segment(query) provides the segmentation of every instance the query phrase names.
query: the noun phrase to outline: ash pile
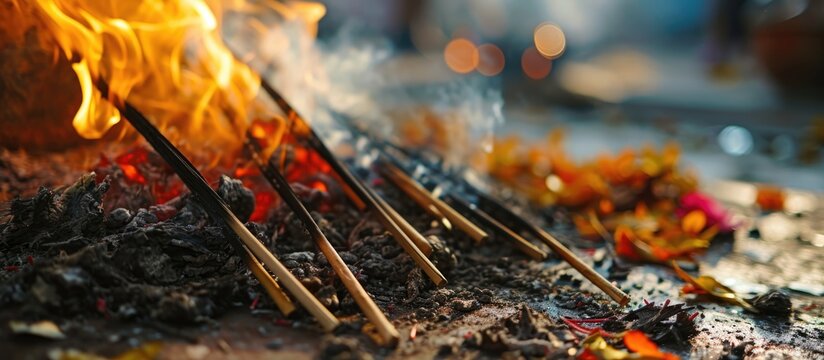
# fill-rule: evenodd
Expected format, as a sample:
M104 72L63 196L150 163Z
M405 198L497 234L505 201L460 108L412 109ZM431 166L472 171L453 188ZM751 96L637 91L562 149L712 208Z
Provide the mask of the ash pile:
M41 188L34 196L12 200L0 228L0 260L5 267L0 274L0 302L5 309L14 309L17 320L32 321L46 319L83 322L89 318L143 323L154 322L170 325L215 324L229 311L240 309L270 314L272 319L284 319L232 246L232 234L210 219L189 193L183 193L159 205L149 205L157 199L145 185L126 180L119 166L107 164L80 178L75 184L59 189ZM608 317L617 314L617 307L605 297L578 290L581 280L573 280L568 269L548 268L530 260L505 241L491 237L482 247L460 232L454 232L419 209L390 186L375 184L389 202L426 236L434 250L431 260L451 280L448 287L436 288L376 220L364 216L333 191L325 192L294 183L295 189L341 257L381 308L395 324L431 329L445 327L484 307L522 310L488 329L446 344L436 338L427 345L441 353L463 352L568 354L577 338L563 323L542 316L536 331L532 313L522 304L539 299L551 299L560 307L573 308L585 316ZM329 341L329 351L355 351L371 342L359 334L366 323L354 301L286 204L274 205L262 222L247 221L255 210L256 194L237 180L222 175L216 190L245 224L319 300L339 318L347 319L337 335L357 339L359 345L345 346ZM307 312L302 311L289 317L288 323L320 332ZM417 351L408 347L399 351Z

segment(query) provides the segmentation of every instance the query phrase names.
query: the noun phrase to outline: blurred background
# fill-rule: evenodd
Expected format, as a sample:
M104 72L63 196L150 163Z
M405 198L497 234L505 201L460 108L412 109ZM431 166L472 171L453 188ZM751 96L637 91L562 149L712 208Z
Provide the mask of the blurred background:
M729 179L766 183L811 190L824 190L822 151L824 136L824 0L678 0L662 1L556 0L486 1L338 0L324 2L328 9L317 30L320 42L333 48L343 33L373 34L392 49L392 54L380 69L407 93L433 85L455 82L501 91L503 123L494 125L494 136L517 134L527 140L541 141L548 130L566 128L568 151L576 157L588 158L600 152L615 151L625 147L678 141L684 151L686 163L705 180ZM489 120L479 119L467 126L487 129Z

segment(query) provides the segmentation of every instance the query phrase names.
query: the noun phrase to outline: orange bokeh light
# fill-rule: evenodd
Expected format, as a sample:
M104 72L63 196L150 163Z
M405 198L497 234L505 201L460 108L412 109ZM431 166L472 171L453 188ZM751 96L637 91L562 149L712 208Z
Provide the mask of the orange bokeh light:
M448 67L452 70L458 73L465 74L473 71L478 66L480 58L478 48L469 40L462 38L456 38L449 42L444 49L444 59Z
M500 73L504 69L505 63L505 58L501 49L493 44L483 44L478 47L479 57L479 63L477 67L478 72L486 76L494 76Z
M525 75L530 78L536 80L542 79L549 75L552 65L551 61L540 54L536 48L530 47L524 51L521 60L522 69Z
M557 25L545 23L538 26L534 31L534 43L537 50L541 55L549 59L553 59L559 57L564 52L566 45L566 41L564 33Z

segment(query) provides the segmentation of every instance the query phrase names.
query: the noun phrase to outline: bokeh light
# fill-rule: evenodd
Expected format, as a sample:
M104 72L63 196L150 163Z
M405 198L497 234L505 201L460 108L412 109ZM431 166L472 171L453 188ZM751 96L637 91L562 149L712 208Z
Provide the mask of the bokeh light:
M530 78L536 80L542 79L549 75L552 65L551 61L540 54L536 48L530 47L524 51L521 60L522 69L525 75Z
M535 47L540 54L549 59L554 59L560 56L564 52L566 45L566 41L564 33L557 25L545 23L538 26L534 31L534 35L533 35Z
M739 156L747 154L752 151L754 144L754 140L752 135L748 129L739 126L731 125L723 129L718 136L718 142L723 151L734 156Z
M494 76L500 73L504 69L505 63L505 58L501 49L493 44L483 44L478 47L479 57L479 63L477 67L478 72L486 76Z
M458 73L465 74L473 71L479 65L479 52L475 45L469 40L462 38L456 38L448 43L444 50L444 59L448 67L452 70Z

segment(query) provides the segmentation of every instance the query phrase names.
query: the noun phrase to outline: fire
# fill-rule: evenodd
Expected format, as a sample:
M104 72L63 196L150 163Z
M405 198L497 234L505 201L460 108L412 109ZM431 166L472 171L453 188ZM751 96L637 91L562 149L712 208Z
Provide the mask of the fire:
M254 101L259 89L259 78L249 67L236 59L221 37L222 18L231 12L246 15L254 15L265 10L273 11L285 19L297 18L306 23L307 29L314 36L318 21L326 11L322 5L297 2L281 3L267 0L35 0L36 7L46 20L50 31L54 33L61 52L71 61L82 91L82 102L73 120L74 127L81 136L92 139L101 137L121 120L116 108L102 98L95 85L102 79L108 83L113 101L128 101L147 115L173 141L187 150L195 150L213 160L239 150L251 117L272 117L258 113L265 109ZM273 30L259 22L249 21L251 27L264 26L258 32Z

